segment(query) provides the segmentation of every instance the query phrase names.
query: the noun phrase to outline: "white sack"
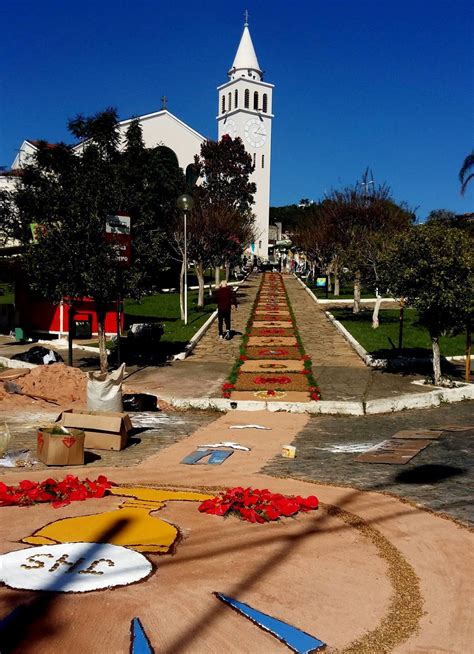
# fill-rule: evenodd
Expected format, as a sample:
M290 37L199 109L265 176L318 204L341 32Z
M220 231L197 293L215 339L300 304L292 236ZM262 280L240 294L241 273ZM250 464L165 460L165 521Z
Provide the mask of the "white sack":
M125 368L125 364L122 364L119 368L111 373L91 372L88 373L87 391L87 409L91 411L123 412L122 393L122 385Z

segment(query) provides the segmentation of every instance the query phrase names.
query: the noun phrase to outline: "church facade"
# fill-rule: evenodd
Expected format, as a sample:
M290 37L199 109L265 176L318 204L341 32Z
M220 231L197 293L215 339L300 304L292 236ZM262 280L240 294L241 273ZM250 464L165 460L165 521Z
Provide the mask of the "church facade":
M232 66L228 72L228 81L218 87L218 110L217 114L218 140L226 133L233 138L240 137L252 158L255 169L251 179L256 185L255 203L252 210L255 215L255 241L252 245L252 253L264 259L268 257L271 145L272 109L272 97L273 85L263 81L263 72L258 62L246 19L241 39ZM160 111L137 117L142 128L144 145L149 148L164 144L175 152L180 166L184 171L194 160L206 138L164 108ZM19 170L25 165L37 149L37 141L24 140L12 165L12 171ZM119 133L124 136L132 119L118 122ZM15 183L15 177L11 175L0 178L0 187ZM83 147L81 143L73 148L79 153Z

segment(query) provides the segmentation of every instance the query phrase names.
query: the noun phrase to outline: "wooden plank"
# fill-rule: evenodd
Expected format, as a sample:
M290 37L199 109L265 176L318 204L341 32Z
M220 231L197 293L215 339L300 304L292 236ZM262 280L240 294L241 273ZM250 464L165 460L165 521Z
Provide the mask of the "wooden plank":
M432 439L396 439L392 438L381 443L361 454L353 460L357 462L372 463L399 464L404 464L408 462L422 450L432 443Z

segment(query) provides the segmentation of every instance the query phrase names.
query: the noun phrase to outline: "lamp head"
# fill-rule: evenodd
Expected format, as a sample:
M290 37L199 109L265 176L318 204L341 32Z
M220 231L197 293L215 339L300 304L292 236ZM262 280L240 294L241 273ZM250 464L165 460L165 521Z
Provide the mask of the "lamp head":
M194 201L191 195L187 194L182 194L184 195L179 196L176 203L177 208L181 210L182 211L190 211L193 209L194 205Z

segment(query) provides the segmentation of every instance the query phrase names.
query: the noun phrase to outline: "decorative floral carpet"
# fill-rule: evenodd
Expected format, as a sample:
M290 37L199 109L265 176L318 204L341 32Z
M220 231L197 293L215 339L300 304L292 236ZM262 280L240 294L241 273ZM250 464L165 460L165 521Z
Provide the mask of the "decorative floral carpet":
M320 400L320 393L312 374L312 361L305 353L297 328L281 273L264 273L242 342L240 357L235 364L228 381L223 387L223 395L228 398L243 399L242 391L247 399L261 400L265 399L289 401L289 393L292 397L295 393L300 401Z

